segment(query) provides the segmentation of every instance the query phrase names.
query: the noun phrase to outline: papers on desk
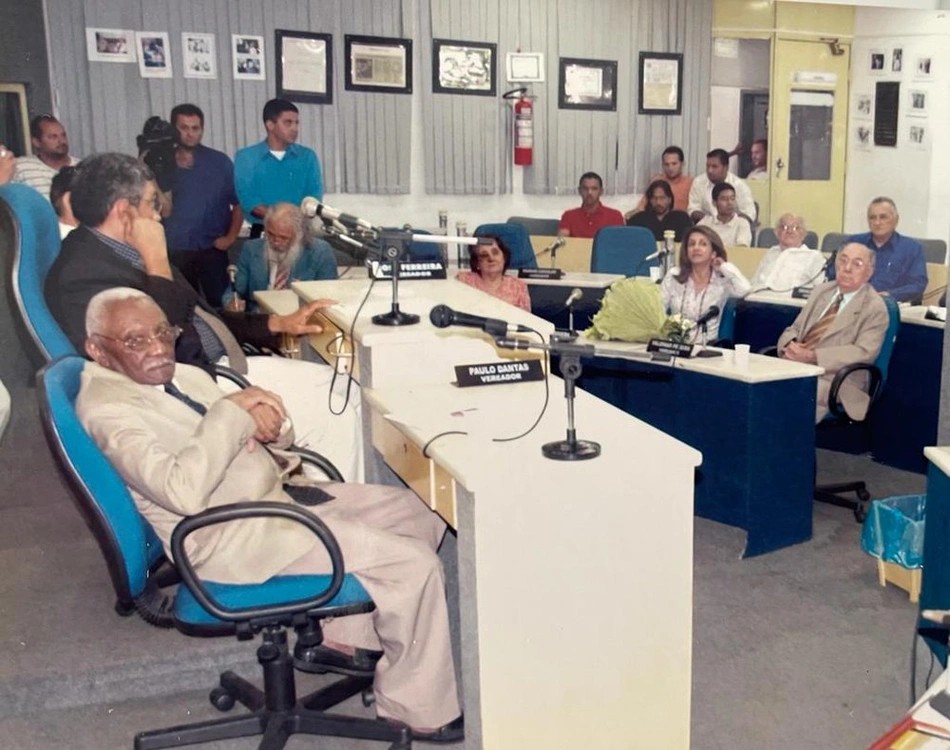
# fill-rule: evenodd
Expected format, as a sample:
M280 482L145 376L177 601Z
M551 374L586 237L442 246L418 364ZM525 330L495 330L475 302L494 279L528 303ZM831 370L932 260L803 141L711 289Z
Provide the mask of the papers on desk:
M932 306L928 306L925 315L925 319L936 320L946 322L946 307Z

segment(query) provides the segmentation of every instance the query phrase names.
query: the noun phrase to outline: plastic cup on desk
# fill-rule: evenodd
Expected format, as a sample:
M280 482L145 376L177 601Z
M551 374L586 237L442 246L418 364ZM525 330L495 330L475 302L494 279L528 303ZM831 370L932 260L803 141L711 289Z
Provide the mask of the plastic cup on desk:
M736 369L744 371L749 369L750 353L750 345L746 344L735 344L734 351L734 361Z

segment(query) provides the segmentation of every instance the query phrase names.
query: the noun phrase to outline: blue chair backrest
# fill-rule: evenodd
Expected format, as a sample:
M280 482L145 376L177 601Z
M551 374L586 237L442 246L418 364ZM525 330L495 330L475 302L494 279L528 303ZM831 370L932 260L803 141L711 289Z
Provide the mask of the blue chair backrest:
M735 326L737 299L732 296L725 301L720 316L720 320L717 335L717 339L721 340L734 341L735 335Z
M521 224L513 223L494 223L479 225L474 232L474 236L485 236L492 235L501 239L511 253L511 261L509 267L513 269L528 268L537 268L537 262L527 230Z
M657 251L657 243L652 232L642 227L608 226L600 229L594 237L591 256L590 272L621 274L625 276L649 276L649 267L658 265L656 260L646 261L646 257Z
M52 316L46 304L43 291L45 278L60 249L61 244L57 217L49 201L33 188L23 184L11 183L0 187L0 205L11 214L14 231L14 256L12 278L13 291L24 323L43 357L48 361L64 355L76 353L75 349Z
M881 389L885 386L887 379L889 364L900 326L900 313L898 303L890 296L882 296L888 311L889 321L881 349L874 363L881 373Z
M67 356L47 364L37 375L41 417L50 446L71 480L79 509L102 549L119 602L129 603L143 592L151 565L163 555L162 545L150 527L139 513L123 480L81 424L75 410L75 401L85 360L78 356Z

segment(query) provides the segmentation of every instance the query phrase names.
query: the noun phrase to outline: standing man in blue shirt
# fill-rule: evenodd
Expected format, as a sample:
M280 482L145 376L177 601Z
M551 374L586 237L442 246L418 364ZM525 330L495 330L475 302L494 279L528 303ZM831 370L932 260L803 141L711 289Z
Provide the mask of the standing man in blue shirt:
M272 99L265 104L262 115L267 136L263 141L240 150L236 153L234 168L235 183L240 204L252 227L251 237L259 237L263 230L263 221L268 207L279 202L288 202L299 206L304 197L313 196L319 200L323 200L323 184L321 164L314 151L296 143L299 131L299 111L293 103L284 99Z
M228 250L235 242L243 222L243 216L234 187L234 172L232 162L226 154L202 145L204 118L202 110L193 104L179 104L171 110L170 120L177 133L178 144L175 153L176 167L171 174L169 183L172 199L172 211L163 221L171 263L179 268L193 287L201 292L212 307L221 307L223 294L227 287Z
M919 304L928 282L927 270L922 246L917 240L895 232L900 217L893 199L881 196L873 199L868 208L868 221L870 232L852 235L844 243L856 242L876 251L876 263L870 283L879 293L892 296L899 302L908 301ZM835 279L833 264L829 270L829 278Z

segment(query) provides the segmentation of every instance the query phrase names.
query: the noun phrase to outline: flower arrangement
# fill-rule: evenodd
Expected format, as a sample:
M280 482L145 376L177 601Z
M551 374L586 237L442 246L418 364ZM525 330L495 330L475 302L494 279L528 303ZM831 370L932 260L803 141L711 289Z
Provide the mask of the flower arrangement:
M663 327L662 336L676 343L690 343L694 335L695 322L694 321L679 314L673 314L668 317Z
M694 334L695 322L678 314L667 316L663 305L659 286L648 279L641 277L631 277L615 282L606 292L601 302L601 307L591 321L591 327L584 333L588 338L646 343L655 338L664 338L679 343L690 343Z

